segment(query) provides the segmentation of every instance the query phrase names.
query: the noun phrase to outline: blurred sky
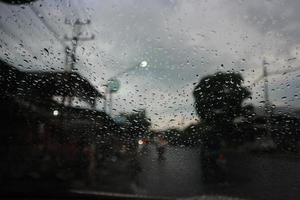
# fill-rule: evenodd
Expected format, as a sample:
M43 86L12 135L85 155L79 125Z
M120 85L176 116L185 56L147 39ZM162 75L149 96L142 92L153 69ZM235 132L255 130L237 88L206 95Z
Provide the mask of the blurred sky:
M92 24L82 27L83 34L87 36L94 34L95 40L80 42L77 51L77 59L76 70L91 81L91 83L101 91L101 87L109 78L122 71L137 65L145 59L148 63L147 68L137 69L126 75L119 77L121 88L113 97L113 114L145 108L154 128L161 128L191 123L197 119L193 106L194 101L191 93L195 84L203 76L220 71L234 70L241 73L245 80L245 85L249 85L254 80L262 74L262 64L264 57L268 63L269 71L283 70L300 66L298 55L300 46L299 38L300 34L300 0L294 0L188 0L184 1L170 0L73 0L69 1L37 1L31 4L17 6L0 3L0 57L16 66L25 70L63 70L65 63L64 47L45 26L42 22L45 21L61 39L72 34L71 26L65 24L65 19L74 20L79 19L83 20L90 19ZM298 107L299 101L300 71L287 74L281 74L270 77L270 99L272 103L278 106ZM253 98L250 102L258 106L262 106L263 95L261 82L251 89ZM99 102L99 110L104 105Z

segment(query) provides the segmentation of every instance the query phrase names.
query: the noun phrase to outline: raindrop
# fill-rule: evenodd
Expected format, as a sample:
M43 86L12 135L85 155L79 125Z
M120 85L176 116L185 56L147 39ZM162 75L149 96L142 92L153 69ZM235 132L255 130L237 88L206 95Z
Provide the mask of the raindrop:
M46 48L44 48L43 50L48 56L49 54L49 50Z

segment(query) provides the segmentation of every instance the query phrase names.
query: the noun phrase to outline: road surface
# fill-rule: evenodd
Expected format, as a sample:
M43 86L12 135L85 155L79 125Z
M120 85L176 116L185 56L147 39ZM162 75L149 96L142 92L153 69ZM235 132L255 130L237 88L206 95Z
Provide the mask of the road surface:
M284 155L264 154L255 155L247 153L227 153L227 169L228 167L227 180L225 183L220 183L206 184L202 183L201 174L201 165L199 157L199 149L195 148L184 148L168 146L166 151L164 160L158 160L156 150L154 146L148 144L139 155L138 161L140 164L141 170L131 183L131 187L136 194L157 196L187 197L208 194L217 194L248 199L300 199L300 158L292 155L288 156Z

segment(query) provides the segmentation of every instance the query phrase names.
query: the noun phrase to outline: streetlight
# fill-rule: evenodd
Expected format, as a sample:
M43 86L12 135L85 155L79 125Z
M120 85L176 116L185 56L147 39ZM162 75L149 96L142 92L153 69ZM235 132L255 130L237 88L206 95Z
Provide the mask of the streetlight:
M142 61L139 66L143 68L144 68L148 65L147 61Z
M58 116L59 115L59 111L58 110L54 110L53 112L53 116Z
M108 79L107 83L103 86L105 86L105 95L104 110L108 112L110 116L112 113L112 93L114 93L118 91L120 87L120 83L117 77L119 77L130 72L135 70L139 68L145 68L148 66L148 62L144 60L145 61L141 61L138 65L125 69L127 70L122 71L119 73ZM107 96L109 96L109 110L107 110L107 100Z

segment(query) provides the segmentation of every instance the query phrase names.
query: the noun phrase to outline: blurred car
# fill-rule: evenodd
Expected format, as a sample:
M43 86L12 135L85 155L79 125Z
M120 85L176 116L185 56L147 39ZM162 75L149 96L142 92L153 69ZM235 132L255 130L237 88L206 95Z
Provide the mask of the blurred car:
M273 140L272 138L264 137L258 137L258 139L257 137L255 141L249 148L249 150L252 152L271 152L275 150L276 150L276 145Z

